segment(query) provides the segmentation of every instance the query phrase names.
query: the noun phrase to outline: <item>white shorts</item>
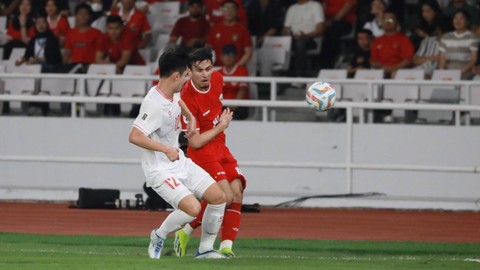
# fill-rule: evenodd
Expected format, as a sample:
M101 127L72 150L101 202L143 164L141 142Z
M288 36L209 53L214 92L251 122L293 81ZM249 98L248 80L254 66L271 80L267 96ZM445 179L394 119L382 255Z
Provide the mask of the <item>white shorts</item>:
M155 179L151 185L151 188L157 192L161 197L176 209L177 209L180 201L188 195L193 194L196 198L201 199L208 187L215 183L215 180L204 170L189 159L187 159L184 167L174 170L165 171L156 175Z

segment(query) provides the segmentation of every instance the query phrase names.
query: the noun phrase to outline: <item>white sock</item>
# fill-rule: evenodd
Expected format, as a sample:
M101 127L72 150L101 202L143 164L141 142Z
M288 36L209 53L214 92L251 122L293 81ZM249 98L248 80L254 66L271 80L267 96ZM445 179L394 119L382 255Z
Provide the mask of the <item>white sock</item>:
M194 218L195 217L190 216L184 212L179 209L177 209L168 215L167 217L161 225L156 231L156 234L160 237L164 239L166 239L168 235L169 234L176 231L180 229L187 223L191 222Z
M225 209L225 204L215 205L208 204L205 210L202 225L202 232L199 249L199 252L202 253L213 249L216 237L221 226Z
M188 222L182 229L186 234L190 235L194 230L190 225Z
M223 240L220 244L219 250L223 249L224 248L228 248L232 249L233 245L233 242L230 240Z

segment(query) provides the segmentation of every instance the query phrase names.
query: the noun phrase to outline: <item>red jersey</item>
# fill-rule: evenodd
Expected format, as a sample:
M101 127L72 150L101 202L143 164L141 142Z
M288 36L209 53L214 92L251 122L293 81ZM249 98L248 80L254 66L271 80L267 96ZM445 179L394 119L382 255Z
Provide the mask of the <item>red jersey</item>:
M231 26L228 26L222 23L217 25L216 25L210 29L207 39L207 44L211 45L212 48L215 52L216 59L215 66L222 66L223 64L221 60L221 54L223 46L229 44L233 44L236 48L239 60L243 57L245 48L252 47L252 40L250 35L247 29L242 25L237 23Z
M22 38L21 33L21 29L15 29L13 25L13 20L10 20L8 24L6 35L12 38L12 40L21 40ZM29 27L27 31L27 34L29 38L33 38L36 34L36 31L34 25L33 25Z
M102 35L101 42L97 43L96 51L100 51L103 52L105 58L107 56L110 62L117 62L121 58L123 51L133 51L133 46L130 39L123 33L119 41L113 41L107 32Z
M48 18L47 19L49 27L49 28L54 35L58 38L63 37L65 37L70 29L70 26L67 18L63 16L60 16L55 24Z
M95 63L95 55L98 44L101 40L101 32L94 28L90 27L87 31L83 32L78 31L78 29L74 28L70 30L67 34L64 48L70 50L71 54L71 63Z
M244 82L224 82L223 85L223 98L226 99L236 99L238 91L241 86L245 86L248 87L248 83ZM234 76L247 77L248 75L248 71L246 67L244 66L240 66L236 65L229 73L225 68L220 69L219 72L224 76ZM249 99L249 95L248 90L244 99Z
M193 115L196 119L197 128L201 134L213 128L217 125L223 109L222 98L222 94L223 76L218 72L214 71L211 76L210 87L206 92L198 90L193 84L192 80L190 80L186 83L181 91L181 98L185 103ZM204 163L218 159L218 154L215 146L219 144L225 145L225 133L221 132L210 142L201 148L198 149L188 148L188 157L195 161L196 160L200 160Z
M129 34L132 38L132 40L137 42L137 46L143 39L143 35L150 32L151 28L147 18L144 13L137 10L132 10L127 18L122 17L119 9L115 9L117 10L112 11L112 15L117 15L121 16L125 23L125 30L129 32Z
M205 41L209 30L209 25L205 18L206 17L201 17L195 20L188 16L189 17L184 17L177 20L170 35L176 37L181 37L181 44L184 45L188 44L189 41L195 38L199 38Z
M224 0L204 0L205 9L206 11L206 15L207 19L211 26L218 24L223 23L223 10L222 8ZM237 22L247 27L247 18L245 9L242 0L235 0L238 6L237 15Z
M397 32L390 36L383 35L374 40L371 46L371 60L378 63L382 66L388 66L388 67L396 65L404 60L408 60L413 58L414 53L414 49L413 45L408 37L404 34L400 32Z

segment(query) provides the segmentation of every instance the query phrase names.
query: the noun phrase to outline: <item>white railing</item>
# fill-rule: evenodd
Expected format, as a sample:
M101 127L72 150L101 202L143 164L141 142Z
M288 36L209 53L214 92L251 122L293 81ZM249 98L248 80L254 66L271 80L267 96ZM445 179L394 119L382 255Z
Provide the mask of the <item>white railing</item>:
M360 122L363 122L363 113L365 109L394 109L450 111L455 112L455 121L456 125L460 125L460 112L476 111L476 106L470 106L472 86L480 86L480 81L443 81L421 80L416 81L410 80L374 80L350 79L336 80L332 79L327 81L333 84L349 85L366 85L368 88L368 96L365 102L337 102L335 107L340 108L359 108L361 113ZM26 74L0 73L0 80L10 78L61 79L74 79L77 83L74 96L17 95L0 95L0 101L50 102L62 102L71 104L71 118L77 117L77 104L90 103L103 103L118 104L122 103L137 104L141 103L142 98L109 97L101 96L93 97L88 95L86 91L86 80L93 79L116 80L137 80L150 82L159 78L155 76L119 75L62 74ZM462 101L465 105L427 104L413 104L409 103L401 104L384 104L374 100L380 85L381 87L386 85L419 86L420 93L420 86L452 86L459 87L464 92ZM258 107L262 109L262 121L268 121L268 108L303 108L307 107L306 103L301 101L277 101L279 84L304 83L308 84L320 80L319 78L299 78L277 77L225 77L225 81L256 83L266 83L270 84L270 100L226 100L223 102L227 105ZM85 117L85 110L84 106L80 106L80 117ZM271 113L270 119L275 121L275 115ZM466 124L469 124L467 113L467 119Z

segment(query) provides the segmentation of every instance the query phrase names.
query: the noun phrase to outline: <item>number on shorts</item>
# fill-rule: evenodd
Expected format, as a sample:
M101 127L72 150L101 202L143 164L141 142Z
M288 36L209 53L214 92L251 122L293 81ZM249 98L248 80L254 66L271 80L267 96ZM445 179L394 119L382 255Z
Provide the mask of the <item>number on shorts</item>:
M174 189L179 186L180 186L180 183L178 182L177 181L174 177L170 177L172 178L168 178L163 181L171 188Z

